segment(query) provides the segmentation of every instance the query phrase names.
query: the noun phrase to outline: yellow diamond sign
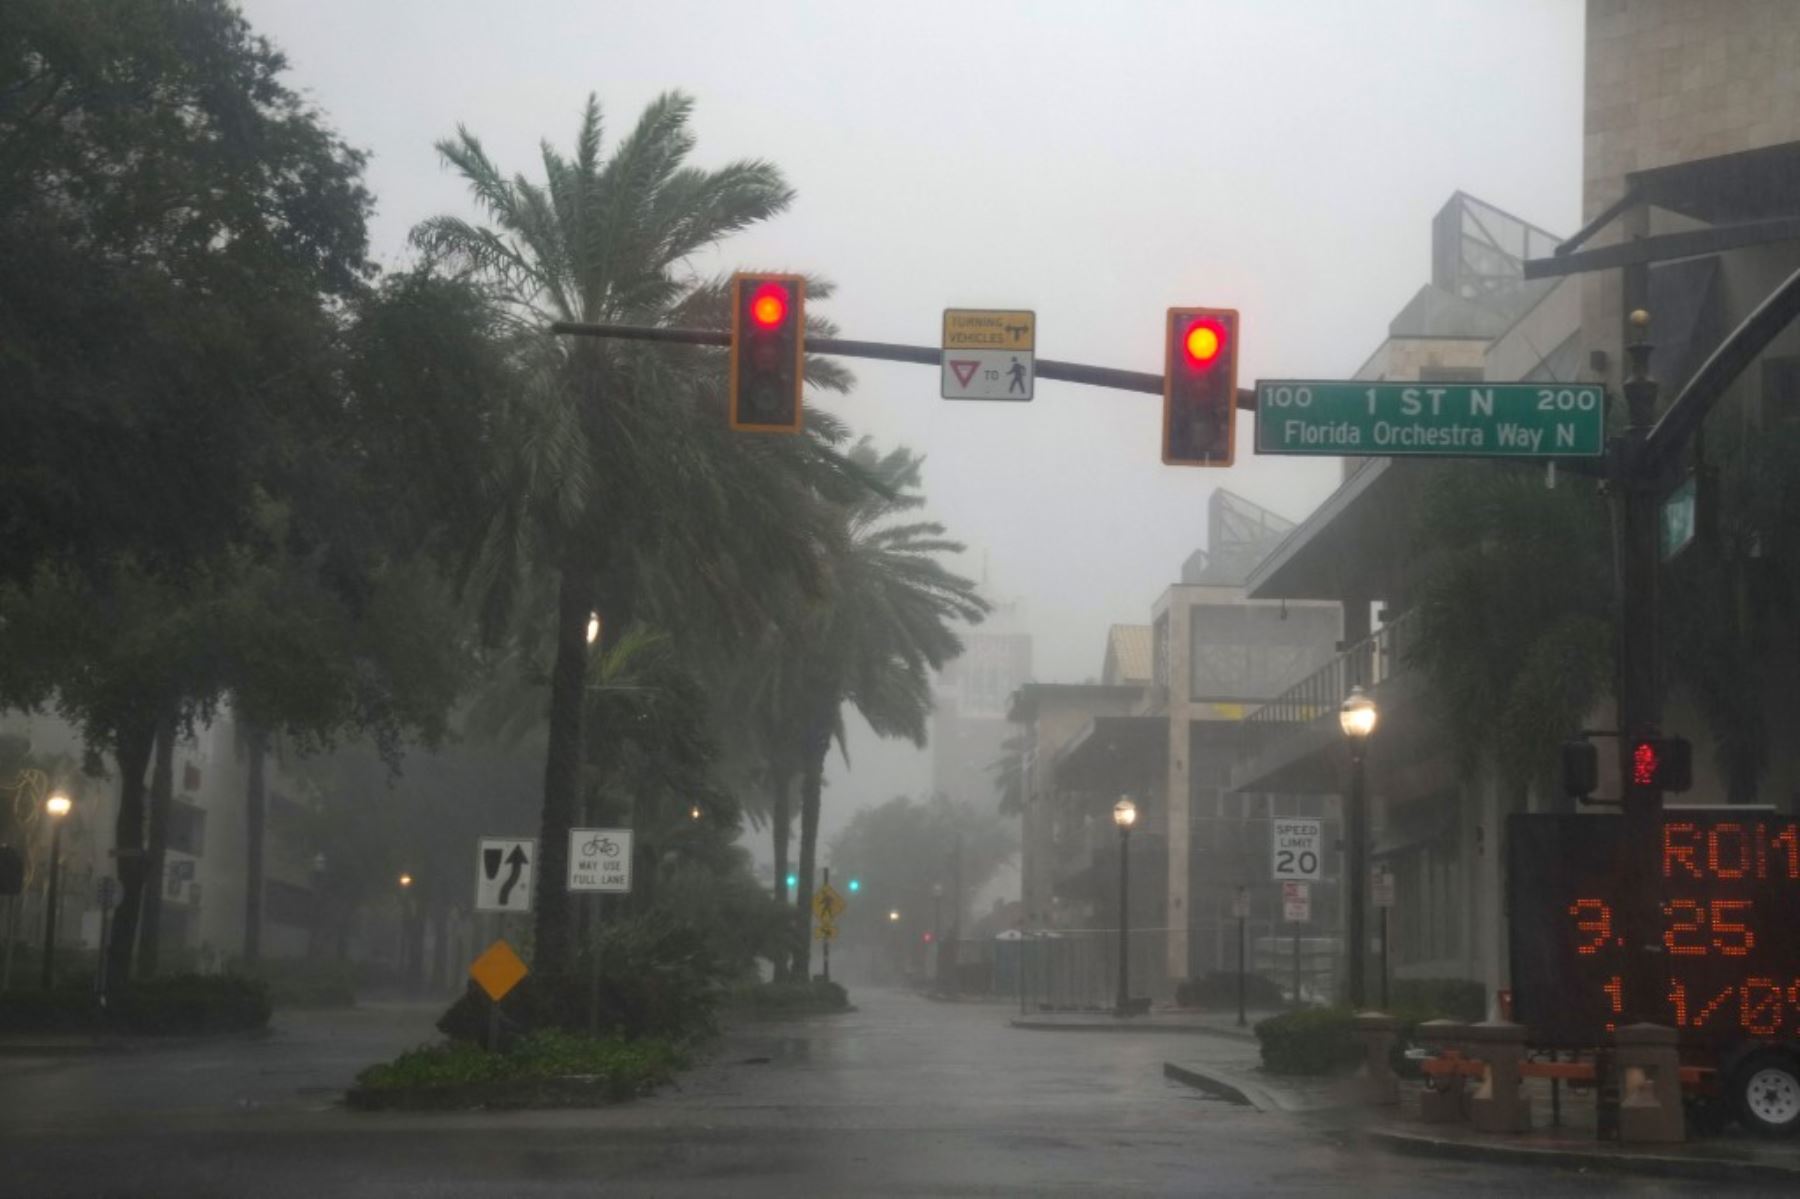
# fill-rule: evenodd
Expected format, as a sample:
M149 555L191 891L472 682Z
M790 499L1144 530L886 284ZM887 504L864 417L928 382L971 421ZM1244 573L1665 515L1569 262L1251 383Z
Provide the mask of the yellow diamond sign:
M528 974L528 967L504 939L495 942L474 961L469 970L470 977L497 1003Z

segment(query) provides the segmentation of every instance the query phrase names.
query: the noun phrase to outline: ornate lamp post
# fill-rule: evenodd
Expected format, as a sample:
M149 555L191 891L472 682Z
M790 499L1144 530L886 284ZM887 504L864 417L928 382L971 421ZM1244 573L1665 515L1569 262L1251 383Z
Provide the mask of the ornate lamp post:
M1367 1004L1365 983L1367 948L1366 922L1367 876L1367 804L1364 763L1368 741L1378 722L1378 713L1375 703L1359 685L1353 687L1340 708L1340 726L1349 744L1352 764L1351 787L1346 822L1346 872L1348 880L1349 1001L1353 1009L1360 1010Z

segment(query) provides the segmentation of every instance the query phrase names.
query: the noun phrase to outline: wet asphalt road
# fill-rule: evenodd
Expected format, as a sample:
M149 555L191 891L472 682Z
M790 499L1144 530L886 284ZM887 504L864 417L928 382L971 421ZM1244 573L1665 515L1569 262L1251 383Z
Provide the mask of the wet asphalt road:
M676 1087L646 1101L598 1111L433 1115L352 1113L333 1102L359 1066L430 1037L431 1008L375 1007L344 1013L279 1016L279 1033L264 1040L116 1055L63 1058L0 1057L0 1195L307 1196L763 1196L804 1199L865 1195L1400 1195L1715 1194L1717 1185L1603 1178L1564 1172L1425 1161L1354 1149L1288 1119L1203 1098L1159 1074L1176 1038L1165 1035L1045 1033L1009 1029L1004 1007L940 1004L902 993L857 992L860 1011L837 1017L741 1027ZM1180 1054L1240 1061L1250 1047L1217 1038L1180 1037Z

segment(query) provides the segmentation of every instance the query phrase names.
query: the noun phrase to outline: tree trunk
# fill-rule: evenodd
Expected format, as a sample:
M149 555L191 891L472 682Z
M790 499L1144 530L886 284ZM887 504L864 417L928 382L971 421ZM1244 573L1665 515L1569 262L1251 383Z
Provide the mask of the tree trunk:
M798 934L793 977L800 981L810 981L811 917L824 762L830 747L832 719L814 719L805 741L801 786L801 833L796 910Z
M772 787L772 828L775 878L774 893L778 907L784 916L791 916L789 888L787 883L791 831L790 790L791 777L784 771L778 771L774 777ZM773 964L774 982L786 981L789 973L789 956L785 951L777 954Z
M260 959L264 880L267 734L261 729L251 725L247 730L248 756L248 773L246 791L246 862L245 921L242 958L245 966L254 966Z
M128 986L142 909L147 871L143 845L145 796L145 774L155 739L154 718L124 724L117 730L115 757L120 770L120 800L115 826L115 842L121 894L108 945L107 980L109 992Z
M584 683L587 656L586 627L591 608L586 572L572 557L563 567L560 580L556 632L556 649L551 681L544 790L535 880L537 911L533 968L540 972L559 972L567 963L570 945L570 911L566 878L569 833L580 795L583 735Z
M155 976L159 968L163 897L166 889L166 857L173 788L173 745L177 732L175 715L173 709L162 716L157 728L149 796L146 878L138 952L138 974L146 978Z

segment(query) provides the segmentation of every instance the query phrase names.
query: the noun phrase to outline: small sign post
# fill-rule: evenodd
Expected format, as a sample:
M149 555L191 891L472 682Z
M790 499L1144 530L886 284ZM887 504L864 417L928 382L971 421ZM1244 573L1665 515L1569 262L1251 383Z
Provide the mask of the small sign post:
M1391 869L1385 865L1377 865L1374 869L1371 886L1373 901L1380 913L1380 933L1381 1009L1387 1011L1389 1004L1389 911L1395 904L1395 880Z
M496 941L470 965L469 975L490 999L488 1038L488 1050L498 1051L501 1000L528 974L528 967L504 939Z
M1283 920L1292 925L1292 1004L1297 1008L1302 1005L1301 986L1302 975L1300 927L1310 920L1310 887L1306 881L1284 881L1283 886Z
M1247 920L1250 913L1250 892L1248 886L1240 885L1236 889L1233 900L1233 914L1237 921L1238 944L1237 949L1238 983L1237 989L1238 1009L1237 1025L1244 1028L1246 1021L1246 954Z

